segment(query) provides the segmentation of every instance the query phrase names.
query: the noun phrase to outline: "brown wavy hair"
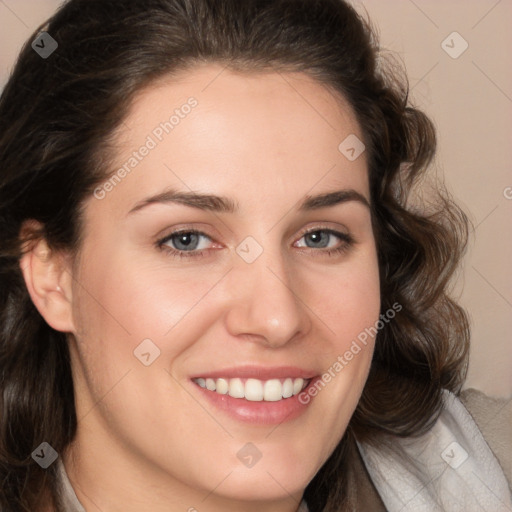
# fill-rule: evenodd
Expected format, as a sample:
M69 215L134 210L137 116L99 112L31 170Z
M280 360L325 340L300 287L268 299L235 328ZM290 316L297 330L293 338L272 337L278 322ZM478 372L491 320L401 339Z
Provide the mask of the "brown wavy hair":
M58 498L56 464L43 471L31 458L31 452L45 440L61 454L73 439L77 428L72 376L66 335L49 327L31 302L19 268L23 245L20 228L26 219L35 219L44 227L31 237L44 237L52 249L77 250L82 228L81 205L105 177L111 161L114 136L138 91L158 80L203 62L216 62L238 71L296 71L305 73L347 98L361 126L367 151L373 226L377 244L383 313L397 301L403 309L379 331L369 377L344 437L306 489L304 496L311 512L349 510L353 492L351 471L356 439L377 442L382 434L409 436L425 432L441 413L441 388L460 393L467 366L469 324L466 312L450 297L449 284L466 249L469 221L440 180L431 180L428 199L413 191L426 191L425 173L435 153L436 138L433 124L426 115L410 104L408 80L398 61L382 54L373 24L341 0L69 0L45 24L40 26L25 44L0 99L0 453L0 512L35 511L47 502L55 511L63 510ZM59 43L56 51L44 60L29 45L43 29Z

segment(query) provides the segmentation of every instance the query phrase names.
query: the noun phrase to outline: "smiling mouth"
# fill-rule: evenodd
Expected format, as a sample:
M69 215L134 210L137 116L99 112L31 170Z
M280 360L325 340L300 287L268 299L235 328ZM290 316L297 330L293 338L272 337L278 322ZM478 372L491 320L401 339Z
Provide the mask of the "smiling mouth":
M194 378L193 381L200 387L221 395L230 395L232 398L243 399L250 401L270 401L274 402L283 400L296 395L308 386L311 379L296 378L292 378L261 380L252 378L245 379L237 378L219 378L215 379L211 378Z

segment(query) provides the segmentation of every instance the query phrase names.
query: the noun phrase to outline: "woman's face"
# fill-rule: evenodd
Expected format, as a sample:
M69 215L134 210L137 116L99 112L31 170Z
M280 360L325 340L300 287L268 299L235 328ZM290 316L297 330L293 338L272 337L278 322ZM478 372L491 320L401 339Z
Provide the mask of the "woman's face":
M355 348L353 341L378 320L380 310L378 265L370 213L366 152L360 154L362 134L351 110L321 85L302 74L238 74L209 63L141 92L119 131L119 150L115 156L115 178L100 184L85 204L83 242L73 268L73 337L71 345L79 433L73 449L81 456L77 471L92 471L97 479L128 478L126 493L149 484L162 503L171 496L177 510L193 507L200 511L226 500L286 502L296 507L303 491L340 440L362 392L373 352L373 338ZM305 393L292 395L309 383ZM322 200L314 197L337 193Z

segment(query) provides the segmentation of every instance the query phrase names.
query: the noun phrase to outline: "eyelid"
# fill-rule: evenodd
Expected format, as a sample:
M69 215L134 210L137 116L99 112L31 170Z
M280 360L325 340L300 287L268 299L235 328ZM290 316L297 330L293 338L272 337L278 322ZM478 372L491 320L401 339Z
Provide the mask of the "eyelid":
M296 241L311 233L322 231L338 238L341 243L338 247L330 248L319 248L297 247L302 251L316 253L316 255L326 255L330 256L333 253L341 253L348 250L357 243L357 242L349 231L338 230L323 224L317 224L317 225L301 230ZM180 226L156 242L157 247L161 250L167 251L171 256L181 258L199 258L212 249L196 249L191 251L187 251L176 249L170 246L166 246L166 243L176 236L179 236L181 233L192 234L207 238L215 244L214 238L202 231L194 227Z
M213 236L201 230L201 227L197 227L197 225L185 225L187 224L174 228L169 232L166 235L167 229L163 230L155 236L155 241L160 244L163 240L167 240L173 236L177 236L181 233L193 233L204 236L213 241L217 234L213 235ZM337 235L338 233L346 236L350 238L355 242L349 230L343 226L345 231L343 231L339 228L333 228L332 226L320 223L310 227L303 228L299 233L297 239L303 238L301 237L312 232L321 231L327 231ZM211 227L207 228L211 230Z
M220 236L219 232L209 224L195 223L190 224L186 223L184 224L179 224L176 226L171 227L167 227L159 231L154 237L155 240L159 240L163 238L177 233L184 232L196 232L207 235L206 231L210 231L216 234L213 236Z
M298 238L300 238L307 234L318 231L324 231L331 232L335 234L346 234L348 237L349 233L347 228L344 228L346 232L342 231L342 229L333 227L329 225L323 224L317 224L315 225L304 229L300 231Z
M212 237L203 231L193 228L179 228L162 237L159 237L156 242L159 247L165 244L174 237L176 237L183 233L190 234L194 234L203 237L207 238L214 243L216 243ZM206 250L210 250L208 249L189 251L190 252L198 252ZM182 252L187 252L185 251L179 251Z

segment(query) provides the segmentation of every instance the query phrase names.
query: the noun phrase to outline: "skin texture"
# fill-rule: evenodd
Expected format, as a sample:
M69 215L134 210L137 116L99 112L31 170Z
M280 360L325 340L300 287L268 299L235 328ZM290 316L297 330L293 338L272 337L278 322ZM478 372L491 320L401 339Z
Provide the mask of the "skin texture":
M296 208L306 195L353 188L369 200L366 154L350 162L337 148L349 134L363 135L349 106L325 87L303 74L279 73L235 73L209 63L145 89L138 96L118 134L119 146L112 171L122 166L156 128L192 96L198 103L134 168L101 199L90 197L85 204L83 242L77 255L48 253L43 240L21 261L30 296L49 325L69 334L78 418L78 436L62 459L77 494L87 511L253 511L296 512L306 486L335 448L356 406L366 380L373 350L373 339L320 391L300 417L277 425L251 425L235 420L206 401L189 377L213 370L240 365L280 366L291 365L323 374L349 347L358 334L378 320L380 309L378 264L369 208L355 201L300 214ZM129 214L137 203L170 187L230 197L239 204L239 213L213 213L178 204L153 204ZM206 252L200 258L179 258L158 247L158 240L185 226L206 233L195 247ZM303 231L326 228L350 234L356 241L344 253L328 255L322 243L307 240ZM160 356L148 367L134 357L134 349L148 337L160 349ZM250 235L264 251L250 265L236 253L237 246ZM237 457L237 452L249 441L263 454L258 463L249 469ZM332 235L324 244L334 249L345 242Z

